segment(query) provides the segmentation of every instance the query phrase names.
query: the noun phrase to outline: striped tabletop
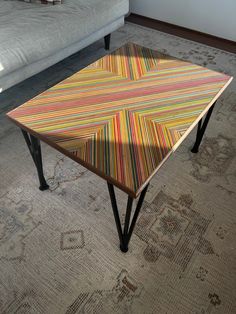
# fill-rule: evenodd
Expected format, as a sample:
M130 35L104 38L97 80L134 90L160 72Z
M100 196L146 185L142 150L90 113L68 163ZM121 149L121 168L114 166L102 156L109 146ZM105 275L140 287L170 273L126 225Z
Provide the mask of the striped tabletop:
M22 128L39 138L92 171L115 185L133 197L137 197L144 187L171 152L175 150L232 80L231 77L194 64L163 55L153 50L129 43L80 71L12 111L8 113L9 117Z

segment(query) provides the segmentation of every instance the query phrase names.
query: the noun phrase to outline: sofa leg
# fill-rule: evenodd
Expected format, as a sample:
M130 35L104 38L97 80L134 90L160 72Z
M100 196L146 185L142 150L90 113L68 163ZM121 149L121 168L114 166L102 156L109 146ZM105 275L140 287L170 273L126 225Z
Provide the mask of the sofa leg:
M109 50L110 48L110 42L111 34L109 34L105 36L104 39L105 46L105 50Z

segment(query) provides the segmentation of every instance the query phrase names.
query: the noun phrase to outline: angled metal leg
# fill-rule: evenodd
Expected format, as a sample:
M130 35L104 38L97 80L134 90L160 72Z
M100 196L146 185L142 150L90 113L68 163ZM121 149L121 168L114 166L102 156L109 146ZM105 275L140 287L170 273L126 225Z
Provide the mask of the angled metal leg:
M30 152L31 155L36 167L40 184L39 189L43 191L43 190L47 190L49 187L44 177L43 171L42 158L41 150L40 141L32 135L28 135L28 134L26 131L22 130L23 135Z
M210 108L207 113L205 118L203 122L202 119L198 122L197 134L195 143L191 151L193 153L197 153L202 140L204 134L210 118L213 111L214 107L216 103L216 101Z
M121 224L118 210L117 205L114 189L113 185L107 182L112 206L113 211L116 224L117 229L120 242L121 244L123 241L123 237Z
M128 245L134 229L138 216L144 200L148 188L148 184L141 193L138 202L137 206L132 219L131 224L130 222L132 207L133 202L133 198L129 196L128 197L126 212L124 227L123 233L119 215L113 184L107 183L108 184L108 188L111 200L112 207L116 224L117 229L120 242L120 248L122 252L127 252L128 250Z
M105 50L109 50L110 48L110 42L111 34L109 34L105 36L104 39L105 46Z

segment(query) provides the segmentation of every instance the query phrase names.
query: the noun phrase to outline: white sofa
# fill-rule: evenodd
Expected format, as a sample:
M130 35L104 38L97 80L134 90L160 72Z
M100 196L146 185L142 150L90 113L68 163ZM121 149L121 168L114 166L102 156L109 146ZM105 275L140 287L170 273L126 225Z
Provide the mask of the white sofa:
M0 92L58 62L68 56L101 38L109 34L124 24L124 16L128 13L129 7L129 0L63 0L63 4L54 6L39 4L32 4L16 0L8 1L0 0ZM109 41L109 36L107 36L107 45Z

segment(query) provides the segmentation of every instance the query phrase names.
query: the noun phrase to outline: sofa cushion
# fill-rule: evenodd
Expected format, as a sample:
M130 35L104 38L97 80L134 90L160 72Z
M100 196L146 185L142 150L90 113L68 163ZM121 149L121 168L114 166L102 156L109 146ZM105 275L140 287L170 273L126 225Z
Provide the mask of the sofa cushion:
M60 50L84 38L127 13L128 11L128 0L63 0L63 5L49 6L44 6L34 3L30 4L18 1L8 1L0 0L0 77L1 77L22 67L47 57L54 54Z

